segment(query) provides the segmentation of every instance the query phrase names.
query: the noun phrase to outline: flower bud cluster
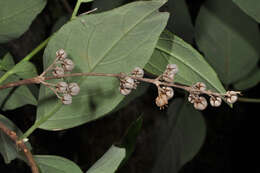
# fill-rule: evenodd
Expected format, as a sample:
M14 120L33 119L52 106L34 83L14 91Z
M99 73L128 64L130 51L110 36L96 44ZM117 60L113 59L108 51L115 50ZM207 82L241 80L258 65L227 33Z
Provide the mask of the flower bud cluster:
M204 93L202 92L205 91L206 91L206 86L205 84L201 82L197 82L196 84L192 86L192 90L189 95L188 100L189 102L193 104L195 109L202 110L206 109L206 108L208 104L206 98L202 96L199 95ZM219 107L221 104L223 99L228 103L232 104L236 102L238 98L238 96L237 95L241 93L239 92L231 91L227 91L226 94L221 95L221 94L216 95L214 94L209 94L210 96L209 102L212 107Z
M139 83L138 81L132 78L132 77L143 78L144 74L143 68L142 70L140 67L136 67L131 73L131 76L126 76L120 79L120 83L119 90L122 95L126 95L130 94L132 90L137 88L137 84Z
M80 90L80 88L77 83L69 83L69 84L65 82L62 81L62 82L57 83L55 87L56 87L56 90L59 95L63 95L61 97L61 99L64 105L65 104L71 104L72 102L72 96L75 96L79 94Z
M65 72L71 72L74 68L75 65L74 64L72 60L67 58L67 54L64 49L59 49L56 53L56 60L57 60L55 64L55 67L54 67L52 72L53 76L61 76L65 74Z

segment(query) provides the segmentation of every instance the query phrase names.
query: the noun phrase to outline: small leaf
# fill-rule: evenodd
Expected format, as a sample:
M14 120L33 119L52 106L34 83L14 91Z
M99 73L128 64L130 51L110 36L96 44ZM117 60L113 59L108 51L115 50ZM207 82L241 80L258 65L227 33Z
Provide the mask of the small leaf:
M12 68L13 73L20 77L21 78L25 79L26 78L30 78L38 76L37 71L34 65L35 64L30 63L32 62L25 61L25 62L18 63L14 68L13 70Z
M158 42L155 50L149 62L145 67L147 71L153 74L159 75L163 73L166 68L167 64L178 64L179 71L176 76L175 82L188 85L191 85L197 82L203 82L207 85L208 89L222 93L225 93L225 90L218 78L216 73L211 67L198 52L187 43L175 35L167 31L164 31L160 38Z
M184 103L184 104L179 114L179 116L176 127L175 128L179 130L181 138L180 138L182 146L181 151L181 165L183 165L189 161L197 154L201 147L204 142L206 135L206 125L204 119L200 111L195 110L190 103Z
M0 152L2 155L6 164L8 164L13 160L17 158L18 158L25 161L27 160L22 151L19 151L19 150L14 142L14 141L11 140L9 136L8 136L0 130ZM22 133L20 129L8 119L2 115L0 113L0 122L7 126L10 130L15 131L18 136L22 136ZM27 147L30 149L31 149L30 143L26 142Z
M6 53L5 55L0 62L0 70L3 71L7 71L13 67L15 63L14 63L12 55L10 53Z
M253 18L259 23L260 23L260 1L258 0L233 0L234 3L239 7L247 14Z
M131 124L128 128L126 134L123 139L121 144L120 147L122 147L126 149L126 155L123 161L121 162L120 167L128 160L134 151L137 138L138 135L140 131L142 126L143 120L142 116L141 116Z
M19 86L21 87L13 88L9 88L1 90L0 91L0 96L1 94L0 101L0 108L3 110L10 110L29 104L33 105L37 105L37 101L36 99L27 86ZM18 74L16 75L11 75L4 83L14 82L15 81L19 81L19 78L32 77L32 75L38 75L34 73L37 71L33 64L27 63L23 63L17 67L15 65L14 72ZM0 72L0 77L7 71L11 69L14 65L14 62L12 57L9 53L5 55L0 63L0 66L1 64L4 70L4 71L1 71ZM28 68L31 71L27 71Z
M19 37L21 35L28 29L34 19L41 11L45 6L47 1L45 0L1 0L0 3L0 43L3 43Z
M250 74L236 83L234 83L234 88L238 89L239 90L243 90L251 88L257 85L260 81L260 68L255 68Z
M74 62L76 66L75 72L95 72L110 73L129 72L138 66L142 68L148 61L152 53L161 32L166 25L168 17L167 13L159 13L157 9L163 5L166 1L149 1L147 2L134 2L107 12L96 14L81 16L67 23L53 36L44 52L44 68L46 69L53 61L55 57L55 53L58 49L63 48ZM63 106L55 115L40 125L40 128L50 130L57 129L64 129L74 127L101 117L113 110L124 98L118 91L119 83L118 79L106 77L84 77L80 78L74 77L67 80L76 82L80 85L81 91L79 95L73 98L72 104L67 106ZM40 90L40 104L37 110L37 122L44 118L48 113L52 111L58 102L56 96L47 88L42 86Z
M111 146L109 150L91 167L86 173L114 173L117 169L122 161L126 155L126 152L124 148L120 148L115 146Z
M194 34L194 27L192 23L191 19L186 2L184 1L186 0L168 0L167 7L166 5L167 11L171 12L170 13L170 17L167 25L167 29L168 29L173 33L180 37L184 40L189 43L191 43L193 42Z
M230 0L208 0L201 8L196 21L195 38L199 48L205 55L206 60L211 64L218 74L222 82L228 85L233 83L245 77L256 67L259 56L260 34L259 33L258 24L243 12Z
M65 158L59 156L47 155L35 155L33 156L39 168L41 173L82 173L81 169L73 162Z

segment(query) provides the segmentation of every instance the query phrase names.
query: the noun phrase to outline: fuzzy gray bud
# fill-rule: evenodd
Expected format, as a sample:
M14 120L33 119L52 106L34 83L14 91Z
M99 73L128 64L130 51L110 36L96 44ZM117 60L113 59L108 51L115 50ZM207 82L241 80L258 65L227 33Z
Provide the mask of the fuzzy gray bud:
M62 63L62 68L63 66L64 71L72 71L74 68L74 64L72 60L70 59L64 59Z
M67 54L64 49L60 49L56 52L56 56L59 60L63 60L67 58Z
M67 92L68 88L68 84L65 82L60 82L56 84L57 92L62 93L63 93Z
M138 67L135 67L131 74L136 77L141 78L144 76L144 72L142 68Z
M60 67L55 67L57 68L54 68L52 73L54 77L55 76L60 76L64 75L64 69Z
M66 105L73 103L72 102L72 96L69 94L64 94L62 98L62 103Z
M77 96L80 91L80 88L77 83L70 83L68 86L70 95L75 96L76 94Z

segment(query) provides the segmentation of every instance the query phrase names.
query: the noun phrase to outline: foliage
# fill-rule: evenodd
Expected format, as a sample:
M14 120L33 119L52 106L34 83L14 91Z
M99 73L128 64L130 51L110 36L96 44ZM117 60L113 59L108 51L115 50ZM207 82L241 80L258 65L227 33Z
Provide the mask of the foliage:
M22 60L16 64L17 60L13 51L7 45L12 44L25 33L33 22L49 3L45 0L9 0L0 2L0 69L0 86L30 78L37 79L40 64L29 62L35 55L39 56L40 50L45 47L40 63L45 71L57 59L56 50L64 49L75 65L74 73L82 73L129 74L136 66L144 69L147 76L157 76L165 74L165 69L168 64L178 64L178 73L174 78L175 83L185 87L195 88L197 82L203 82L209 91L223 94L229 89L233 87L240 90L246 90L258 84L260 80L259 57L259 43L260 4L258 0L207 0L198 11L196 21L191 14L186 2L179 0L157 0L139 1L113 0L109 1L95 0L90 4L91 0L77 0L71 18L66 15L58 15L59 19L51 30L52 34ZM34 141L24 142L36 129L55 131L68 130L118 112L128 107L142 96L147 94L152 86L143 83L133 92L129 96L125 97L117 90L124 79L101 76L88 76L71 76L67 78L53 78L46 84L36 81L33 86L21 85L0 90L0 122L19 136L21 141L33 152L33 159L42 173L67 172L79 173L83 172L77 161L54 155L38 155L40 150L34 150ZM148 172L157 173L177 172L198 153L204 142L206 135L206 123L202 113L196 110L182 98L189 98L176 90L177 98L169 102L169 107L157 114L162 118L160 127L153 130L156 158L155 164L151 166ZM134 154L139 135L142 131L142 127L147 123L141 109L141 116L131 123L127 129L124 136L119 144L114 141L110 148L85 173L113 173L123 168L127 162ZM26 105L32 105L37 111L34 124L24 133L8 118L9 110L18 110ZM80 94L74 97L71 105L63 105L50 87L52 83L61 81L74 82L80 84ZM31 166L24 154L12 140L0 128L0 152L6 164L15 159L22 160ZM78 15L84 2L93 8L99 9L91 14ZM41 84L39 90L35 84ZM162 95L158 90L159 97Z

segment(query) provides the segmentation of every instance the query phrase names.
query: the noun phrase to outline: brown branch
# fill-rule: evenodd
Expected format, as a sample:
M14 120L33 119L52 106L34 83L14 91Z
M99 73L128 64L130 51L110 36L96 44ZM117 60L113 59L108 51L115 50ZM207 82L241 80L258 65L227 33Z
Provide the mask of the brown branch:
M91 72L93 73L76 73L66 74L58 76L43 77L42 75L32 78L9 83L5 84L0 86L0 90L3 89L18 86L23 85L44 83L44 81L53 79L57 79L69 77L73 77L90 76L95 76L112 77L123 78L128 75L124 74L126 73L97 73ZM161 86L159 85L173 87L177 88L182 89L191 93L194 92L199 92L199 93L208 95L213 96L224 96L227 94L223 93L218 93L207 90L201 91L203 90L196 89L190 86L187 86L174 83L161 82L158 77L156 79L144 78L140 78L132 76L131 77L136 80L141 81L148 83L151 83L157 86Z
M29 165L31 168L32 173L39 173L39 171L35 161L33 158L32 154L28 148L27 147L22 140L19 140L19 138L15 132L11 130L2 123L0 121L0 130L2 131L13 140L16 144L24 153L28 161Z

